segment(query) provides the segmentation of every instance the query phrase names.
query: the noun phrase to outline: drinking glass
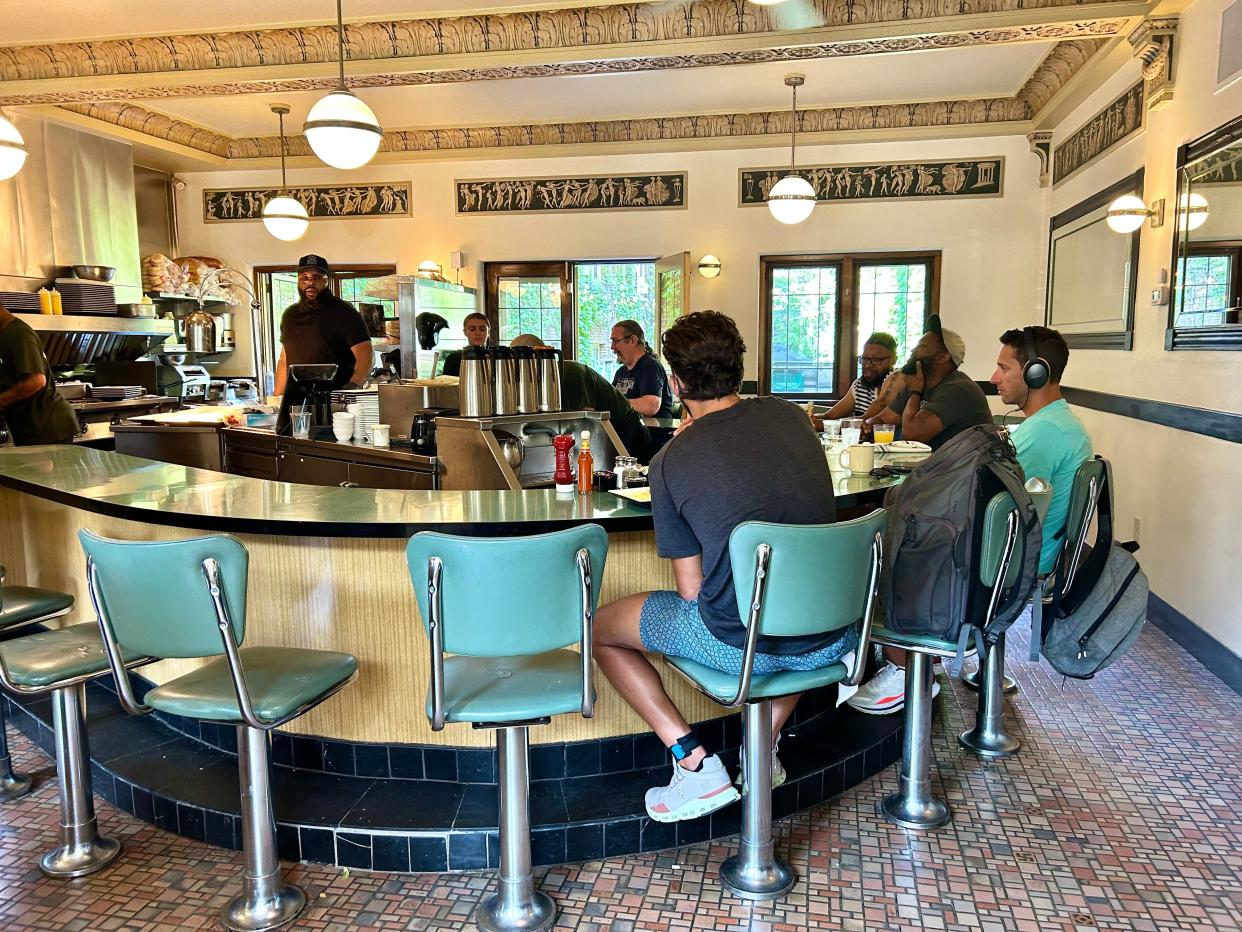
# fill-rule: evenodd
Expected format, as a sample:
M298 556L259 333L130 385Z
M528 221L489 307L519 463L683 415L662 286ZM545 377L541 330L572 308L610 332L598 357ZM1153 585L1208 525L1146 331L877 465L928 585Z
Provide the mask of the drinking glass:
M864 422L861 418L844 419L841 423L841 440L843 445L848 448L859 443L861 439Z
M296 439L308 439L309 437L311 422L311 412L295 412L293 415L293 437Z
M822 443L826 448L834 445L840 440L841 436L842 424L840 420L827 420L823 421Z
M874 424L874 442L878 445L892 443L895 437L895 425L879 423Z

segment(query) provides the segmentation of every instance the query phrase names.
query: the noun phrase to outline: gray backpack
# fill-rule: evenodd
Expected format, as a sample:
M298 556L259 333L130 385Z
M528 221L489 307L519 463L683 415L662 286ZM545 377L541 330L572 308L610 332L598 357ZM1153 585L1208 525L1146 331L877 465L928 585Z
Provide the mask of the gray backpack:
M903 634L929 635L958 644L960 656L969 639L995 641L1021 614L1036 582L1042 531L1011 442L991 424L969 428L948 441L909 474L904 483L891 490L886 498L887 524L883 541L885 558L879 589L887 629ZM1017 504L1020 518L1019 545L1023 563L1012 587L1002 595L992 619L984 626L990 593L979 580L979 564L985 508L993 495L1007 490Z
M1058 571L1058 588L1054 591L1052 609L1044 617L1041 631L1032 631L1032 660L1041 651L1052 667L1065 676L1083 679L1090 678L1125 654L1136 640L1146 619L1149 590L1148 581L1132 553L1138 545L1115 543L1112 532L1112 487L1111 466L1104 460L1104 479L1095 508L1097 531L1095 545L1081 563L1069 591L1061 591L1060 581L1067 573ZM1067 551L1062 557L1062 570L1075 555Z

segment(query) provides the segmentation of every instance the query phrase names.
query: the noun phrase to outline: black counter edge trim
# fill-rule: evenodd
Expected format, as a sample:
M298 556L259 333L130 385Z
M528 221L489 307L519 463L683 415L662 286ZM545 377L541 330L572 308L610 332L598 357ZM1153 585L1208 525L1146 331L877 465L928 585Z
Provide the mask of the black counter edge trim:
M1189 653L1213 674L1236 693L1242 696L1242 658L1235 653L1174 607L1154 593L1149 593L1148 608L1148 619Z
M1117 395L1085 389L1063 386L1062 393L1071 404L1236 443L1242 443L1242 415L1232 413L1128 396Z
M52 489L25 480L0 475L0 485L53 502L104 516L190 530L292 537L317 537L406 539L421 531L436 531L475 536L525 536L579 527L587 523L598 523L610 533L653 530L652 518L645 516L593 519L549 519L515 522L440 522L420 524L318 522L207 515L191 515L138 508L91 499L75 493Z

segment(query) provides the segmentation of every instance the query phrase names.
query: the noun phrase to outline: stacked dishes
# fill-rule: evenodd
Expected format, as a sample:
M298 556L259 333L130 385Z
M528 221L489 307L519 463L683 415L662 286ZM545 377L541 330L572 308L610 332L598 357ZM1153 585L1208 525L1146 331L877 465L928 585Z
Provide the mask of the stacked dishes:
M40 307L39 296L37 292L16 292L0 291L0 304L13 313L25 313L36 314L40 313Z
M141 397L144 393L143 387L135 385L122 385L118 386L91 386L91 396L102 401L117 401Z
M372 429L379 421L379 401L377 387L367 389L346 389L333 392L332 399L334 403L345 404L347 412L354 415L353 436L356 441L372 442Z
M346 412L334 412L332 418L332 427L334 435L339 443L347 443L351 440L354 430L354 414Z
M77 279L56 279L55 287L61 294L63 313L67 315L77 314L112 315L117 314L117 304L114 290L111 285L95 282L88 282Z

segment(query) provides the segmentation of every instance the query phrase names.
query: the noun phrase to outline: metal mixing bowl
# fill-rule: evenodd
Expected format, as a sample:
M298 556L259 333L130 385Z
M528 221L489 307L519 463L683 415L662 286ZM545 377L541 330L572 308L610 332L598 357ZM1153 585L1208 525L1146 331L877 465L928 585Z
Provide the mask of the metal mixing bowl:
M116 271L114 267L91 265L76 265L72 267L75 275L79 278L84 280L100 282L110 282L114 276Z

